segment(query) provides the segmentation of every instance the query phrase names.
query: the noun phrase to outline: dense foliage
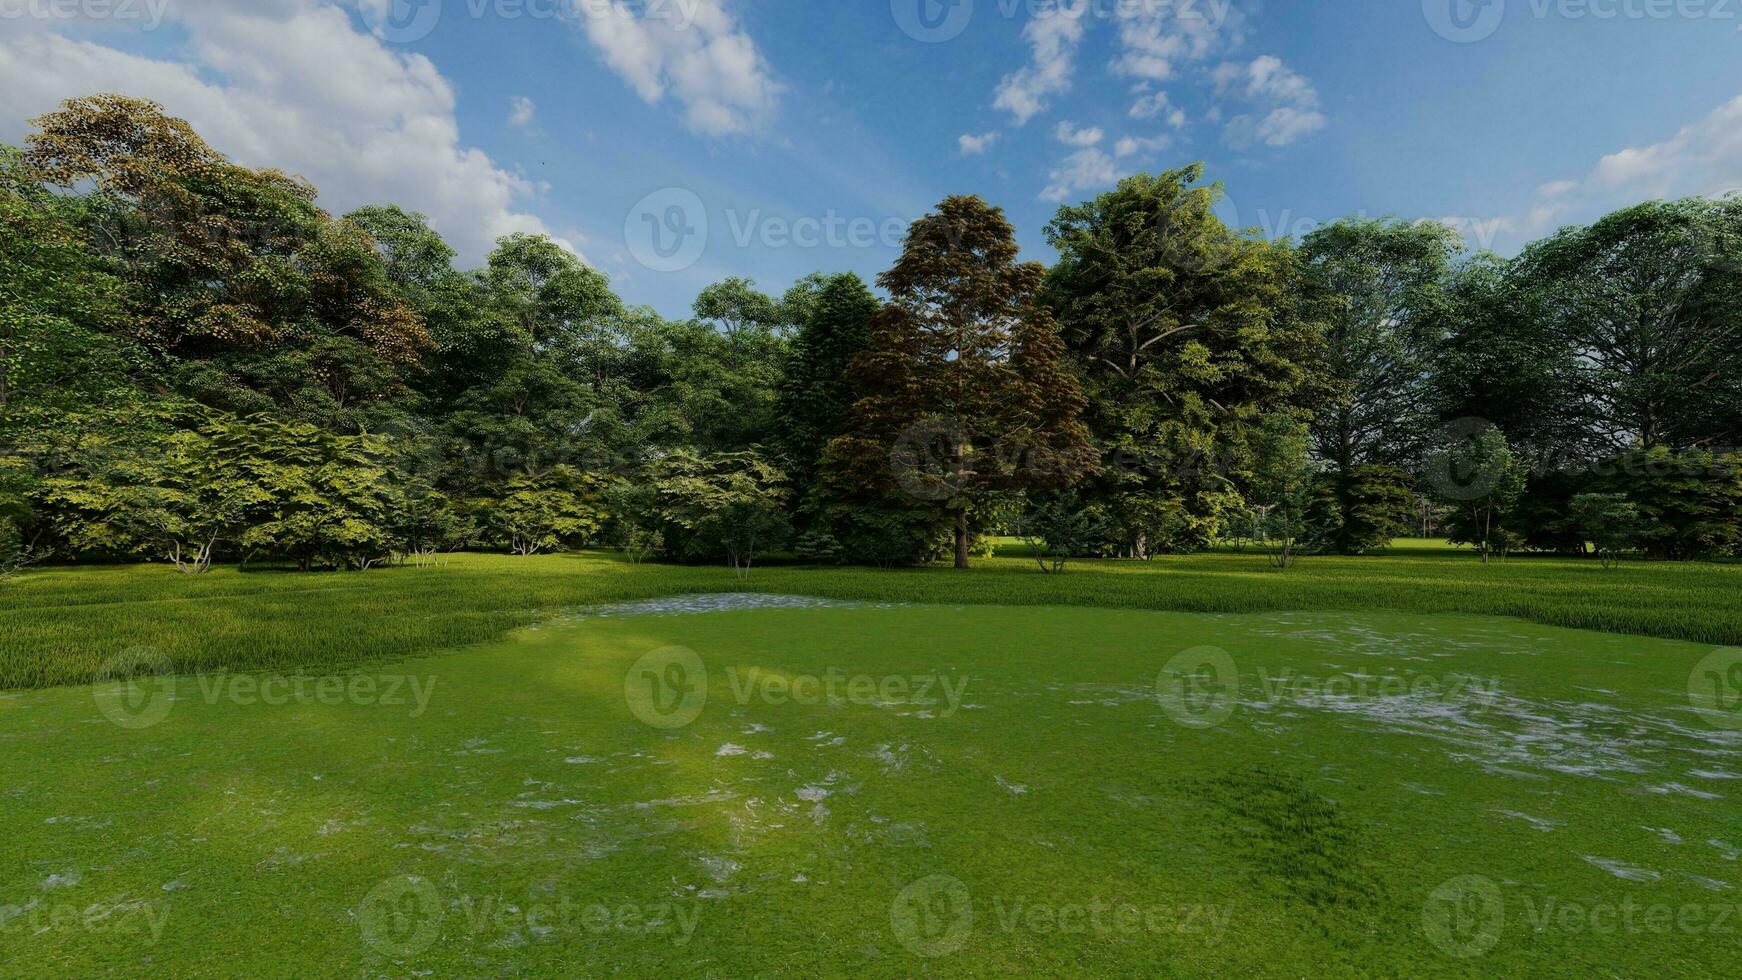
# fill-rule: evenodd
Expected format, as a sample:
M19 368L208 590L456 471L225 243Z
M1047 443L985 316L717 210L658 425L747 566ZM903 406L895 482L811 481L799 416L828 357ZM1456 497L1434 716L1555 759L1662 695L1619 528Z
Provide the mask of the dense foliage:
M993 533L1027 536L1050 572L1077 556L1149 557L1255 540L1284 568L1305 554L1370 554L1413 528L1437 527L1491 561L1524 550L1683 560L1737 556L1742 538L1742 199L1647 202L1528 246L1515 261L1471 253L1441 224L1356 219L1276 243L1223 226L1201 166L1133 176L1091 201L1064 207L1046 230L1057 264L1023 263L1004 213L976 197L952 196L912 226L901 256L873 290L853 274L813 274L776 297L737 277L706 288L684 321L624 305L605 277L549 238L511 234L471 272L422 217L385 203L333 217L301 178L234 165L155 103L104 94L66 102L0 163L0 577L41 560L151 560L200 574L219 561L262 561L309 569L360 569L481 548L522 555L604 544L638 561L726 562L743 572L772 552L819 564L917 564L952 554L963 567Z

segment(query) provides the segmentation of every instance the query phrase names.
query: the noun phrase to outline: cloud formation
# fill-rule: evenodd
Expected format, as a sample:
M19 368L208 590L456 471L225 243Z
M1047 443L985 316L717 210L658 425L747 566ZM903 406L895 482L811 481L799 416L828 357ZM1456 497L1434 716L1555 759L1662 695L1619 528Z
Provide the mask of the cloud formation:
M1069 121L1061 121L1055 131L1055 137L1059 142L1076 147L1090 147L1098 144L1104 139L1104 132L1099 127L1078 129L1074 128Z
M0 136L15 142L26 134L21 122L55 109L64 99L114 90L159 101L170 114L187 119L213 146L246 166L275 167L304 176L322 190L321 205L338 214L368 203L395 203L425 213L468 264L480 262L500 236L516 232L552 234L544 222L521 206L537 188L462 142L455 114L455 91L433 64L421 55L392 50L372 35L356 28L347 11L318 0L264 0L244 5L205 0L179 0L167 14L187 32L187 43L176 58L147 57L59 33L60 26L11 21L0 40L0 123L14 128Z
M1170 2L1133 3L1117 5L1120 52L1111 65L1115 73L1150 83L1172 80L1184 63L1203 60L1219 50L1238 45L1242 36L1243 16L1228 0L1217 2L1174 3Z
M1057 5L1036 13L1022 32L1031 49L1031 63L1004 77L996 89L994 107L1010 113L1017 125L1023 125L1046 108L1051 97L1069 90L1073 81L1076 54L1086 31L1085 22L1091 11L1090 0L1059 0Z
M997 141L1000 136L995 130L981 134L965 134L959 137L958 143L960 151L963 156L973 156L985 154Z
M1049 182L1040 195L1044 201L1063 202L1080 192L1099 189L1113 184L1118 179L1118 169L1112 157L1098 147L1089 147L1069 155L1049 175Z
M610 68L630 84L643 100L654 105L670 96L682 105L686 124L694 130L713 137L758 132L773 115L782 88L751 37L726 8L725 0L688 0L684 3L652 4L594 0L572 0L586 38Z
M1226 62L1217 67L1212 74L1218 96L1230 97L1245 110L1229 118L1224 128L1224 136L1231 145L1242 148L1258 143L1274 147L1290 145L1324 128L1328 121L1320 110L1318 93L1309 80L1289 68L1275 55L1263 55L1245 64Z
M1550 181L1537 188L1531 204L1519 213L1481 218L1455 217L1439 219L1458 228L1475 248L1492 248L1501 234L1531 240L1551 233L1564 225L1593 219L1609 211L1645 200L1694 196L1719 197L1742 190L1742 96L1738 96L1663 141L1626 147L1603 156L1582 177Z

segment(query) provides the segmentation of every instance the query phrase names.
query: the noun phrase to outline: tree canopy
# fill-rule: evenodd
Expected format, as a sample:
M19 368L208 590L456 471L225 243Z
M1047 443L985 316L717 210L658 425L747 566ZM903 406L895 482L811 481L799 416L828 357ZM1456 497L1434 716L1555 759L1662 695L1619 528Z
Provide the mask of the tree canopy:
M21 148L0 147L0 577L40 560L160 560L195 575L220 560L355 571L471 547L519 553L613 545L632 560L725 561L744 574L765 557L888 565L952 558L959 567L997 534L1027 537L1048 573L1079 556L1142 558L1255 539L1285 568L1310 554L1369 554L1413 528L1438 529L1490 560L1528 549L1684 560L1742 554L1742 197L1645 202L1530 244L1514 259L1469 252L1441 223L1359 218L1323 225L1295 243L1225 226L1214 211L1222 192L1200 164L1130 176L1093 199L1063 206L1044 230L1056 262L1025 260L1005 213L975 195L951 195L911 226L899 255L872 288L851 272L817 271L774 294L739 276L705 287L679 320L623 303L607 276L549 237L512 233L470 270L424 216L383 201L334 218L300 177L234 164L158 104L111 93L70 100L39 120Z

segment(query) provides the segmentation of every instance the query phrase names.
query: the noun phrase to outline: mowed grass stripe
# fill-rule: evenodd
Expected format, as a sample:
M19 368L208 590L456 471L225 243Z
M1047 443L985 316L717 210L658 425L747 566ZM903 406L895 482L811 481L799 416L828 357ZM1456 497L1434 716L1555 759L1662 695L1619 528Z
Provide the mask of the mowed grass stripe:
M940 568L892 570L767 566L742 581L724 569L629 564L605 553L539 557L460 555L444 567L387 569L348 576L340 584L312 585L308 577L284 572L221 568L195 579L159 566L57 569L28 574L0 588L0 689L82 683L99 676L111 659L130 647L150 647L177 670L339 670L491 640L564 608L679 594L753 591L861 601L967 605L1050 605L1213 613L1383 610L1514 616L1547 625L1742 646L1742 565L1636 563L1606 572L1593 561L1523 558L1484 565L1465 552L1413 549L1366 558L1314 558L1285 573L1270 569L1262 555L1223 553L1162 558L1148 563L1078 562L1063 576L1043 576L1023 558L988 559L968 574Z

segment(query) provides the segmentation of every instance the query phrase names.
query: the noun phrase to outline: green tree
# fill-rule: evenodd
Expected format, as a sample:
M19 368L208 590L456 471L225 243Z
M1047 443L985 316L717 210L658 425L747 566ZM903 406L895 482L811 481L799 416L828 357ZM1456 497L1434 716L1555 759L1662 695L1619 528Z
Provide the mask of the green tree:
M1454 508L1450 541L1475 546L1485 565L1496 555L1503 557L1523 540L1512 523L1526 486L1526 469L1515 456L1503 432L1491 426L1437 454L1429 463L1430 480L1445 502Z
M888 494L902 490L953 518L957 569L968 568L974 509L998 491L1068 488L1097 467L1097 454L1080 419L1085 400L1062 362L1062 347L1052 317L1037 301L1044 270L1036 263L1018 263L1013 230L1001 211L974 197L952 197L912 225L901 257L878 281L892 299L874 319L869 348L854 359L853 373L863 395L852 412L852 434L836 440L831 448L842 484Z
M1598 464L1592 486L1595 492L1624 495L1640 512L1640 546L1656 558L1675 560L1729 557L1742 549L1742 454L1721 454L1703 450L1676 452L1660 447L1623 454Z
M703 455L679 450L661 459L650 468L660 520L667 529L662 535L679 557L688 560L711 560L723 557L739 576L747 576L757 556L783 546L792 528L785 512L789 496L785 474L754 450Z
M1605 455L1604 442L1587 428L1579 412L1569 410L1578 402L1571 351L1537 319L1526 315L1524 294L1507 263L1491 255L1478 255L1457 266L1448 290L1449 329L1435 362L1431 390L1439 418L1450 427L1470 418L1498 426L1535 469L1548 470L1567 460L1585 461Z
M604 275L586 266L573 254L546 236L516 233L500 239L481 276L497 303L517 330L522 345L533 350L547 350L571 344L596 332L604 319L621 312L622 307Z
M528 556L557 549L581 546L593 542L604 527L607 517L603 504L605 480L597 474L583 472L567 465L558 465L543 473L516 477L503 487L500 496L483 504L487 525L514 555Z
M221 424L211 433L215 449L233 460L230 471L254 488L258 502L238 543L247 550L292 561L304 572L320 567L365 570L388 561L396 544L392 531L398 494L393 448L387 439L374 436L345 436L322 431L313 426L258 417Z
M1302 543L1308 534L1308 514L1317 471L1310 457L1310 433L1306 424L1291 416L1273 415L1261 419L1251 437L1253 467L1250 485L1250 500L1259 513L1259 527L1273 565L1285 571L1298 559Z
M779 383L775 413L781 424L781 444L791 464L791 473L799 486L808 487L816 483L826 445L845 432L849 412L859 396L850 374L853 360L868 347L871 321L880 305L859 276L848 273L825 278L813 298L803 304L807 311L788 349L786 365Z
M1289 249L1234 233L1214 213L1222 187L1204 184L1200 164L1156 175L1136 174L1093 201L1061 209L1046 233L1061 257L1049 274L1045 292L1087 394L1086 420L1104 456L1105 470L1087 484L1088 499L1105 507L1120 551L1142 559L1155 551L1199 548L1216 537L1223 517L1241 507L1235 488L1247 465L1246 437L1261 416L1308 402L1315 395L1311 369L1320 329L1293 299L1294 261Z
M1387 547L1393 539L1409 534L1416 505L1416 478L1400 468L1378 465L1363 465L1344 471L1332 471L1321 474L1315 482L1308 520L1313 550L1344 555L1360 555Z
M476 541L481 531L472 515L468 514L448 495L436 489L424 478L413 476L401 476L395 497L388 528L395 549L401 557L423 565L438 564L441 554L457 550Z
M755 289L754 281L741 278L729 278L704 288L693 303L693 310L698 320L717 325L729 336L748 330L774 331L788 322L781 303Z
M1368 464L1416 467L1436 417L1429 384L1437 350L1448 328L1453 261L1463 246L1454 229L1434 222L1346 219L1316 230L1302 241L1301 252L1307 296L1326 324L1318 368L1333 385L1333 396L1316 414L1312 427L1314 451L1340 473Z
M71 209L41 187L17 151L0 144L0 427L8 424L12 411L21 406L60 410L136 397L129 376L142 361L138 351L107 334L120 328L121 284L103 268L69 213Z
M1568 510L1569 521L1593 544L1605 570L1611 568L1620 562L1623 556L1637 547L1644 535L1639 508L1623 494L1579 494L1571 500Z
M735 451L751 445L772 444L779 425L775 412L778 386L786 358L786 342L778 335L768 330L742 330L727 334L697 320L668 322L650 314L636 322L629 338L634 389L641 394L635 427L642 444L664 448L691 447L707 452Z
M245 461L231 455L221 440L225 423L216 420L197 430L154 431L151 427L130 430L105 419L98 431L82 443L75 465L42 480L38 488L42 509L53 516L55 528L73 552L123 556L137 554L168 561L185 574L199 574L209 570L222 544L238 542L269 497L245 469Z
M1022 539L1029 547L1041 572L1049 574L1061 574L1071 558L1094 554L1106 537L1105 514L1076 491L1059 491L1031 496L1021 518Z
M397 294L371 238L358 226L333 220L315 205L315 188L275 170L253 170L232 164L156 104L113 94L66 101L60 110L33 121L39 130L27 138L26 160L45 184L68 189L91 187L77 207L81 231L104 266L122 282L125 312L117 329L156 355L162 383L219 410L244 415L265 412L316 422L328 429L362 432L402 419L409 411L409 379L431 340L421 319Z
M1535 397L1558 395L1566 400L1556 408L1576 429L1597 434L1602 456L1642 448L1736 445L1742 430L1742 386L1734 366L1742 360L1742 220L1742 202L1695 199L1641 204L1615 212L1588 226L1567 229L1523 249L1511 272L1526 333L1544 337L1553 347L1559 383Z

